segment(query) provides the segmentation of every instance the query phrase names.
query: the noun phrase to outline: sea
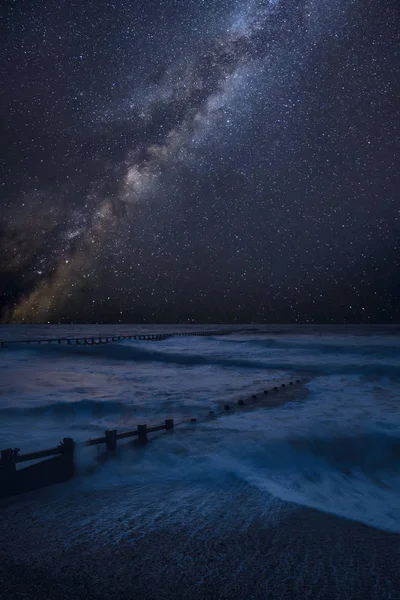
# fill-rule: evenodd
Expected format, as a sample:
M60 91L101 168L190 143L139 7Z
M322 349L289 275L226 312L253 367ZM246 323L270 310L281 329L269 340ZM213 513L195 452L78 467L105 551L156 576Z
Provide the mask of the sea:
M236 325L157 325L5 326L0 327L0 340L11 340L204 331L224 328L230 335L194 336L172 336L162 341L122 340L95 346L12 343L0 350L0 448L17 447L26 452L55 446L64 437L72 437L77 443L77 476L72 481L28 494L7 507L7 526L36 557L62 547L65 552L79 544L116 545L129 543L161 530L186 530L207 537L208 526L224 540L225 530L250 528L255 518L265 532L305 507L322 516L332 516L388 534L400 534L400 326ZM127 444L117 459L97 463L98 447L86 448L80 442L101 436L109 428L122 432L135 429L138 424L157 425L172 417L176 424L174 432L155 434L145 448L136 449ZM366 597L395 598L392 579L380 574L380 588ZM299 597L357 597L357 582L351 576L346 585L355 586L351 596L346 596L344 579L339 592ZM45 546L24 539L20 530L27 510L30 516L30 539L48 537ZM235 513L234 524L229 518L231 506ZM279 387L272 403L273 387Z

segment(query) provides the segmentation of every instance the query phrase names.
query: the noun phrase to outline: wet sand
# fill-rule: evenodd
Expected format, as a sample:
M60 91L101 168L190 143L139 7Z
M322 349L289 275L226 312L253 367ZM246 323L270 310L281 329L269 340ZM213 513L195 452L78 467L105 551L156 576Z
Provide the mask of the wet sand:
M217 486L210 500L215 506L214 511L186 525L184 510L174 526L160 518L144 529L135 531L127 525L123 537L124 517L114 515L118 500L112 490L102 495L100 510L110 506L110 524L101 530L91 529L90 520L98 504L98 494L92 493L56 496L41 510L37 503L46 498L44 490L27 499L1 504L0 545L0 600L57 600L73 598L77 600L174 599L297 599L306 598L326 600L341 599L379 600L400 598L400 535L382 531L331 515L273 500L267 509L275 518L267 520L261 508L266 496L248 486L241 486L233 496ZM88 521L84 534L73 528L74 513L78 500L84 505ZM29 509L35 507L32 520Z

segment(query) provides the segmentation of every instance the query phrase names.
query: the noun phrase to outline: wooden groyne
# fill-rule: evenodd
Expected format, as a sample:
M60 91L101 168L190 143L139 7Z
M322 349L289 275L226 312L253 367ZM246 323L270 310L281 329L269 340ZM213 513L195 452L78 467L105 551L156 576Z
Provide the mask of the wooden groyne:
M65 438L57 447L23 454L19 454L20 448L9 448L1 451L0 468L0 498L9 497L69 480L74 476L76 470L75 457L75 452L77 445L72 438ZM271 407L280 402L279 397L284 390L292 389L299 384L304 383L309 379L304 377L300 379L294 379L284 382L273 382L275 385L256 394L252 394L249 398L241 398L234 404L224 404L218 411L212 410L203 418L190 417L176 424L171 418L165 420L162 424L148 427L147 424L139 424L135 430L118 433L117 430L107 430L102 437L91 439L79 445L85 447L105 445L104 452L97 458L101 460L116 454L118 447L118 441L132 438L135 445L143 445L147 443L149 434L162 431L173 432L175 427L186 424L195 424L203 420L208 420L224 414L228 414L234 411L259 406L260 400L267 400L267 406ZM16 469L18 464L33 461L40 461L20 469Z
M0 347L5 348L10 345L15 344L32 344L85 345L93 345L104 344L126 340L155 341L160 341L171 337L184 336L215 336L228 335L234 332L227 330L208 330L210 331L178 332L147 334L135 334L123 335L107 334L72 337L45 337L28 339L0 340Z
M77 445L72 438L65 438L58 446L48 449L19 455L20 448L2 450L0 462L0 498L19 494L62 482L71 479L75 473L75 450ZM117 450L117 441L130 438L137 438L137 444L145 444L148 440L148 434L164 430L169 431L174 428L174 419L166 419L163 424L151 427L145 425L138 425L136 430L119 433L115 430L107 430L103 437L88 440L81 446L98 446L105 443L105 452L113 452ZM30 465L21 469L17 469L17 464L25 462L36 461L44 458L48 459Z

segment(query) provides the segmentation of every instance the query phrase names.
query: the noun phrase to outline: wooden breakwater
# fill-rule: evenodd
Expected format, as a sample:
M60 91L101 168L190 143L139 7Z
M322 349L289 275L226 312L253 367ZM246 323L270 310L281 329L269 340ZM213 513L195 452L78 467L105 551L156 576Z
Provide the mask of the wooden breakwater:
M0 497L6 497L19 494L69 480L75 473L75 454L76 444L72 438L65 438L58 446L48 449L19 455L19 448L1 450L0 469ZM107 430L103 437L88 440L81 446L98 446L104 443L106 452L114 452L117 448L117 441L129 438L137 438L137 444L145 444L148 439L148 434L164 430L168 431L174 428L174 419L166 419L163 424L151 427L145 425L138 425L136 430L119 433L115 430ZM17 469L17 464L39 460L45 459L21 469Z
M72 438L64 438L62 442L56 447L29 453L19 454L20 448L9 448L1 451L0 468L0 498L9 497L38 489L69 480L74 476L76 469L75 456L76 444ZM148 427L146 423L137 425L137 429L119 433L115 430L108 430L104 432L104 436L88 440L80 445L85 447L105 445L105 451L99 458L103 459L110 455L115 455L118 447L118 441L133 438L136 445L144 445L148 440L148 434L163 431L172 432L176 426L198 422L202 419L192 417L175 424L173 419L166 419L162 424ZM267 406L271 407L280 402L280 397L283 391L292 389L297 385L306 382L308 377L284 382L272 382L276 384L257 394L253 394L248 398L241 398L234 404L225 404L221 406L219 411L211 410L202 420L211 419L223 414L228 414L236 410L243 410L243 407L249 408L259 406L259 400L267 400ZM18 464L33 461L40 461L20 469L16 469Z
M187 336L215 336L230 335L234 331L226 330L208 330L206 331L170 332L166 333L144 334L129 334L123 335L107 334L103 334L73 337L51 337L29 338L23 338L10 340L6 339L0 340L0 347L5 348L14 344L36 344L81 345L94 345L105 344L125 340L156 341L161 341L170 337Z

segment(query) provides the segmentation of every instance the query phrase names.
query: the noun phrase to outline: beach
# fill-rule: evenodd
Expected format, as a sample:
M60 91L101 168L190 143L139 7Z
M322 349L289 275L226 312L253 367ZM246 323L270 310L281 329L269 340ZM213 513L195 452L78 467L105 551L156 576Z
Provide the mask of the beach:
M400 599L398 568L400 553L400 499L399 333L397 328L265 328L252 326L254 330L217 338L172 338L159 342L117 342L99 347L26 347L22 344L1 351L0 364L3 384L0 391L1 448L19 446L24 452L52 446L68 434L77 441L77 474L71 481L0 501L0 600L23 599L183 598L260 599L285 598L338 599ZM113 426L122 432L143 421L152 424L171 416L176 422L197 416L198 422L176 427L173 432L157 434L141 449L122 446L119 457L96 465L97 448L84 448L79 443ZM247 399L285 377L291 379L305 375L308 379L296 389L280 392L279 400ZM227 401L235 408L227 415L224 406ZM211 409L217 414L212 419L206 418ZM238 407L238 399L246 399L245 406Z
M124 599L137 598L160 599L207 598L261 599L278 598L357 599L394 599L400 597L398 562L400 554L400 536L308 509L274 505L280 515L273 524L267 521L262 496L242 489L228 497L219 490L214 492L215 511L212 519L199 519L193 524L177 523L174 527L164 526L162 520L151 531L128 535L117 541L112 532L89 541L65 539L54 544L54 529L58 530L56 512L73 511L75 502L83 503L79 512L89 515L97 509L90 498L65 499L64 505L57 504L53 520L41 521L39 516L32 522L28 516L32 506L24 502L0 523L2 599L43 598L62 599L71 598L97 600L113 597ZM104 497L103 511L117 502L114 494ZM158 489L157 493L163 494L166 490Z

